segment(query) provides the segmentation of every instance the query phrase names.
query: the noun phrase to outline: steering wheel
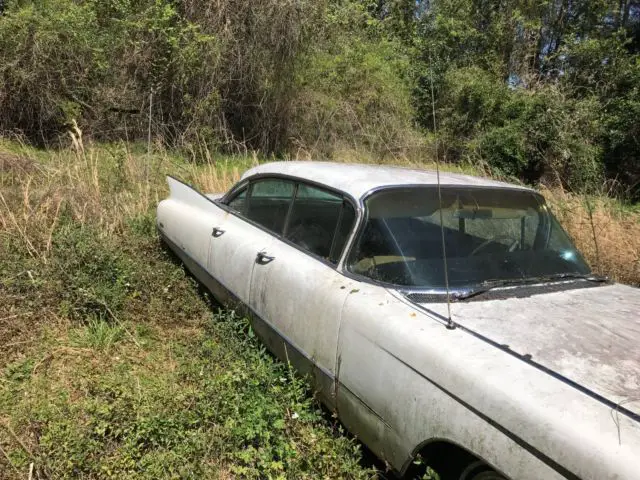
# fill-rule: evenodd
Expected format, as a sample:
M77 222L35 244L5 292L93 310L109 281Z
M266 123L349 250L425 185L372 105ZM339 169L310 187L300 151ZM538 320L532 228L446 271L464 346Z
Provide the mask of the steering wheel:
M476 247L470 254L470 256L474 256L480 251L485 248L490 244L498 240L512 240L512 242L508 248L508 252L513 252L517 247L520 242L519 240L512 237L506 234L498 234L486 240Z

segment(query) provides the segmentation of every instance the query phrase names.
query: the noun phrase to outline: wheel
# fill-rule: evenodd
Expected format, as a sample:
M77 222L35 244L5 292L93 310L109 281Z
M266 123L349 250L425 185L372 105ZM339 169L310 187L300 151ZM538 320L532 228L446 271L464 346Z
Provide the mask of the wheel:
M504 476L492 469L487 465L481 461L477 461L469 465L462 473L459 478L459 480L508 480Z

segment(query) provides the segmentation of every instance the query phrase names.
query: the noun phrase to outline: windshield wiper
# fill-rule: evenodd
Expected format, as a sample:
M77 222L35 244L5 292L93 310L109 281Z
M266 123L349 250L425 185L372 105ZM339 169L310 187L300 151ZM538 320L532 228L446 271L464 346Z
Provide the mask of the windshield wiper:
M591 274L567 273L558 274L545 276L535 278L536 281L541 281L541 282L562 280L566 279L570 280L573 279L579 279L599 283L610 281L608 277Z
M506 287L523 284L521 279L516 280L500 280L486 281L482 282L480 286L472 288L462 292L453 294L451 297L452 301L462 301L485 293L497 288Z
M610 280L606 277L590 274L566 273L551 275L518 279L485 281L477 287L452 295L452 301L463 301L468 299L488 292L497 288L521 286L525 286L535 284L539 284L564 280L584 280L597 283L602 283Z

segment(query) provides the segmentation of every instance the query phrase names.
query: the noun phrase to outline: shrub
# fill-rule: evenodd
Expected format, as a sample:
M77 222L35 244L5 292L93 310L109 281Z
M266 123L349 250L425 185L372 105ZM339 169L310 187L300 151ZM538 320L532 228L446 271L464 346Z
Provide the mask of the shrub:
M603 178L601 150L596 141L601 130L598 99L591 97L577 99L569 97L557 85L541 85L527 89L503 84L490 73L477 68L464 68L449 71L445 78L442 97L439 101L442 134L450 157L488 165L498 175L513 177L530 182L537 182L543 179L578 191L595 190L600 186Z
M323 34L316 41L315 45L299 64L291 135L295 144L327 156L341 147L364 148L383 155L403 153L419 142L416 137L413 121L413 110L411 102L411 81L408 77L409 57L398 41L384 34L380 23L371 18L359 3L337 2L328 7Z
M412 127L411 123L412 113L408 85L397 74L399 61L393 57L394 49L393 44L378 44L355 38L351 43L340 45L335 53L317 52L309 58L309 67L300 74L301 87L294 113L295 120L291 134L297 143L330 155L333 149L341 144L353 147L364 146L373 151L395 153L406 149Z
M56 140L69 129L74 119L87 134L99 138L135 138L147 133L148 121L152 120L154 133L174 138L183 126L183 112L200 108L193 100L195 91L199 101L211 101L216 95L215 89L196 84L195 80L215 57L216 49L212 38L201 34L197 27L182 20L171 3L162 1L122 2L116 0L76 2L72 0L44 0L40 2L11 2L0 22L0 110L0 129L17 131L40 144Z
M248 148L281 155L293 145L310 147L335 142L360 143L384 152L402 149L412 131L411 91L403 73L408 67L408 58L395 40L386 37L359 2L259 1L224 0L213 5L207 1L144 0L139 2L112 0L43 0L11 2L0 22L0 131L17 131L30 140L44 145L61 139L75 120L87 137L99 139L148 139L149 134L160 143L186 148L194 158L208 157L211 151L244 151Z
M91 101L93 87L106 73L107 57L96 38L98 24L95 12L86 4L79 4L70 0L46 0L42 2L28 2L23 6L11 3L6 13L0 21L0 108L0 130L18 130L33 139L45 140L59 133L72 118L80 119Z

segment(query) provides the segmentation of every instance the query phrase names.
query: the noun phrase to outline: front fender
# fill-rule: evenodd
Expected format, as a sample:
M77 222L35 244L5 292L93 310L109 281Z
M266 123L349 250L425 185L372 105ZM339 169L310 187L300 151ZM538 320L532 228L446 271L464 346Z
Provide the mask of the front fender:
M366 442L373 437L373 450L399 472L404 470L421 444L438 439L458 445L510 477L519 480L574 478L633 478L633 443L618 446L616 429L608 409L574 389L460 329L448 330L440 320L401 300L381 287L365 284L350 295L343 308L339 347L340 364L339 383L344 389L339 395L339 405L348 405L345 424Z

